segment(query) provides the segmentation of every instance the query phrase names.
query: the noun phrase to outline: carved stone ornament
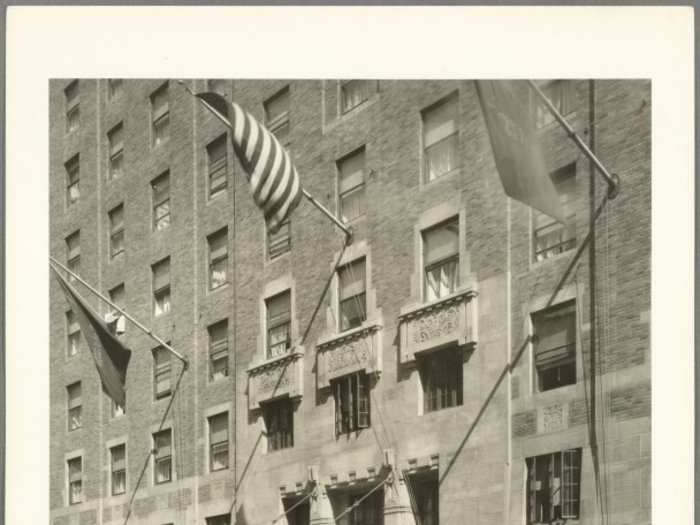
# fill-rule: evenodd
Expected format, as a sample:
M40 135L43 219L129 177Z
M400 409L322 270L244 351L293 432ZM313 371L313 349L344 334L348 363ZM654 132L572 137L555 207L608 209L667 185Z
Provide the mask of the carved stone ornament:
M351 373L363 370L368 373L381 371L381 324L373 322L368 322L359 327L328 338L318 343L317 347L318 367L318 388L328 387L332 379Z
M249 409L254 410L260 408L260 403L269 400L284 396L295 397L301 396L303 392L303 350L298 348L285 355L251 366L248 370L249 380L248 384L249 396Z

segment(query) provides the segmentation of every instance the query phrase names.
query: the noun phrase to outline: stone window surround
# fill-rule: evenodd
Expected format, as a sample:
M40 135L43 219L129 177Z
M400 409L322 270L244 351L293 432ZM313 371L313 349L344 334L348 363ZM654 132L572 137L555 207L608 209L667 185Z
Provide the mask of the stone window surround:
M338 79L327 80L323 79L321 87L322 97L321 96L322 127L322 134L324 135L334 130L336 127L345 122L372 106L379 100L381 89L379 85L379 79L377 79L378 85L375 94L363 103L343 114L340 110L340 84ZM335 90L336 94L336 113L334 117L329 119L327 104L327 97L326 93L330 90Z
M68 506L75 507L81 505L87 501L85 490L86 484L86 480L85 471L86 473L85 449L81 448L70 451L64 454L64 467L65 471L64 476L64 506ZM68 461L79 457L81 458L81 467L82 475L81 479L82 483L81 502L74 504L70 504L69 495L69 480Z
M126 434L105 440L106 463L108 471L108 489L106 494L106 498L110 498L115 500L124 499L128 496L129 478L128 457L128 438ZM125 493L117 495L112 495L112 474L111 449L120 445L124 445L125 471L125 485L128 489Z
M291 344L290 353L303 352L303 348L297 346L294 342L299 340L300 336L300 329L296 313L297 312L296 305L295 281L290 273L286 274L265 284L262 292L259 297L259 325L261 329L257 338L257 349L256 356L250 366L255 367L280 359L280 356L272 358L267 358L267 311L266 300L288 290L290 293L290 334Z
M210 465L210 439L209 418L216 415L227 412L228 422L229 462L231 458L232 447L231 442L232 424L232 415L234 408L232 402L225 402L207 408L202 412L203 420L203 434L205 437L205 453L202 458L202 471L208 475L215 475L224 472L229 472L229 469L223 469L219 471L212 472L209 467Z
M530 339L526 353L527 359L527 394L545 398L557 398L559 393L575 388L583 376L583 364L581 354L581 332L588 329L580 324L581 306L581 299L583 295L583 284L571 284L562 287L549 307L555 307L572 299L576 305L577 326L576 335L576 383L538 393L536 385L537 381L534 360L534 344ZM532 319L533 314L546 308L551 297L550 293L537 296L522 306L523 325L523 332L529 337L533 336L534 330Z
M159 423L152 424L148 429L148 437L150 445L154 450L155 446L154 435L159 432L170 430L171 434L171 478L169 482L160 484L155 484L155 454L151 454L149 460L149 466L151 471L150 476L150 484L149 486L151 490L157 489L163 486L173 486L171 484L178 480L177 471L178 466L176 460L177 451L175 449L175 443L176 439L175 434L175 430L173 424L173 420L169 418L162 425L162 429Z
M452 98L456 98L457 113L456 117L457 139L457 150L460 155L463 136L461 121L463 97L459 85L458 85L439 96L432 99L429 103L422 106L417 113L418 122L419 144L418 154L419 160L419 189L422 190L427 187L438 181L450 180L464 171L464 167L461 163L454 169L449 172L442 175L431 181L425 181L425 149L424 126L424 117L425 113L447 102ZM460 232L464 232L460 219Z

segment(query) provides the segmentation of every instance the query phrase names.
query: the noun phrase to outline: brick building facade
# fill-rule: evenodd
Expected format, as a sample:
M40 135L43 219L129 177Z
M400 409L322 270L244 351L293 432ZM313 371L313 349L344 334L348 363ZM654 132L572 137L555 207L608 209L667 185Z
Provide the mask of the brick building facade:
M589 423L590 301L587 255L582 258L550 306L549 299L576 246L588 232L590 163L546 114L535 110L548 163L571 221L565 227L506 197L498 177L473 81L419 81L253 80L188 82L194 91L219 90L253 113L287 145L306 189L353 227L353 242L343 251L343 234L305 200L277 235L268 236L222 125L173 80L52 80L50 90L50 251L188 358L188 369L130 323L115 328L131 350L125 411L103 394L92 359L56 282L51 283L51 390L50 500L52 525L122 523L145 458L153 451L133 502L130 524L227 524L236 485L239 489L230 523L262 525L295 506L279 523L348 524L474 524L599 523L601 506L611 524L650 524L651 421L649 327L650 297L650 82L608 80L595 82L595 152L623 183L619 196L607 205L596 226L597 441L600 470L594 474ZM544 83L546 90L584 139L589 133L589 80ZM336 261L341 261L315 318L306 332ZM110 309L85 294L102 316ZM602 198L606 185L597 178L597 199Z

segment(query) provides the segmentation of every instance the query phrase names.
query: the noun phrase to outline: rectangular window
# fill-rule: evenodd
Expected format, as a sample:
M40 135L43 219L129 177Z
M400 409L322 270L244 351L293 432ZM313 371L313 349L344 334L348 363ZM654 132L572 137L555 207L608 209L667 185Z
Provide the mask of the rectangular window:
M339 283L338 296L339 303L338 307L339 315L340 331L344 331L361 325L366 319L366 269L365 258L361 258L339 268L338 273L338 279Z
M303 497L291 497L283 499L284 510L286 513L287 525L310 525L310 505L308 499L302 501Z
M264 102L265 118L266 127L274 134L283 146L289 145L290 116L290 93L289 86L285 86L284 88Z
M227 135L225 133L207 145L208 178L209 184L209 198L212 198L225 192L227 187L227 173L228 169L227 156Z
M79 80L74 80L64 89L66 110L66 131L69 132L73 131L79 128L80 121L79 100Z
M111 417L114 418L122 416L125 414L125 407L118 405L115 401L110 399L111 403Z
M211 382L228 376L229 359L228 340L228 322L226 319L213 324L208 327L209 345L209 375Z
M154 316L158 316L169 313L171 308L170 277L170 258L167 257L152 265L152 270L153 306Z
M80 197L80 161L79 154L76 154L64 164L66 175L66 193L67 205L70 206L78 201Z
M115 98L121 94L123 90L123 79L108 79L108 96L110 100Z
M152 146L156 147L162 144L169 138L169 98L168 83L166 82L154 92L150 95L151 111L151 132Z
M367 496L367 493L360 493L350 494L348 502L349 507L355 507L349 514L348 525L383 525L384 521L384 498L383 489L379 489Z
M108 175L110 179L115 179L121 177L123 173L124 151L123 122L120 122L108 132L109 150L109 168Z
M549 99L560 114L564 116L571 112L573 105L573 83L569 80L554 80L542 84L539 86L544 95ZM539 99L535 93L532 93L535 111L535 119L537 127L540 128L554 122L555 118L546 107Z
M210 466L210 471L216 471L229 468L229 447L228 424L228 412L224 412L208 418L209 430L209 444Z
M459 261L459 228L458 217L449 220L428 229L422 232L423 246L423 259L425 276L424 281L424 295L427 302L450 295L457 289L459 277L458 273Z
M66 311L67 343L66 347L67 349L67 354L69 357L77 354L80 348L81 336L81 331L75 315L72 310Z
M171 392L171 353L165 348L160 346L152 350L153 358L153 374L154 396L156 400L170 396Z
M451 407L462 405L463 401L463 362L461 349L457 347L452 347L417 357L420 377L423 389L424 413L435 411Z
M172 463L172 429L167 429L153 434L154 462L154 484L160 484L172 481L173 468Z
M538 382L538 391L544 391L576 383L576 308L574 300L533 313L531 317L533 326L534 358Z
M222 96L226 96L227 92L227 81L223 79L208 79L207 82L207 91L210 92L216 93Z
M263 404L263 415L266 429L267 443L267 447L268 451L273 451L293 447L293 410L292 401L288 397L275 401Z
M341 112L345 113L353 109L369 99L376 91L377 85L377 80L356 79L341 82Z
M80 230L77 230L66 238L67 258L67 268L79 276L81 268L80 262L81 258L80 239ZM69 274L68 279L70 282L74 282L75 278Z
M106 323L111 330L113 334L120 335L126 332L126 319L116 308L112 308L105 318ZM109 290L109 295L111 302L124 311L126 298L125 295L125 285L122 283Z
M332 380L331 385L334 397L335 407L335 425L336 435L344 434L370 427L370 408L369 377L363 372L359 372L341 378Z
M69 430L74 430L82 427L82 405L81 382L79 381L67 386L67 399L68 421L68 426Z
M206 525L230 525L230 514L223 514L206 518Z
M289 218L279 226L278 232L272 233L268 230L267 235L268 257L271 260L276 258L290 251L291 249L291 224Z
M209 254L209 289L214 290L227 284L228 252L228 246L227 229L226 227L210 235L207 238Z
M82 502L82 456L67 460L68 478L68 496L69 504L73 505Z
M151 182L152 190L153 227L157 231L167 228L170 224L170 187L169 170L160 175Z
M338 184L338 192L339 214L343 222L348 222L364 214L365 184L365 150L364 147L337 162L337 166L339 179Z
M288 290L266 300L267 320L267 342L268 358L276 357L287 353L291 347L291 292Z
M108 212L110 227L110 256L113 258L124 252L124 209L123 204L119 204Z
M410 482L410 487L413 493L414 507L414 513L418 519L418 525L439 525L439 482L437 472L432 472L427 475L421 475L413 477Z
M527 525L551 523L556 520L574 520L579 518L580 508L580 488L581 448L576 448L534 457L527 458Z
M542 213L533 209L533 226L534 256L536 262L546 259L575 248L576 242L576 211L575 207L576 201L576 165L572 163L552 173L551 176L558 194L567 224L563 224Z
M458 129L457 125L458 109L458 98L456 93L422 112L423 130L424 183L430 182L441 176L448 174L459 166L458 157Z
M123 444L110 448L111 468L111 495L117 495L124 494L126 491L126 446Z

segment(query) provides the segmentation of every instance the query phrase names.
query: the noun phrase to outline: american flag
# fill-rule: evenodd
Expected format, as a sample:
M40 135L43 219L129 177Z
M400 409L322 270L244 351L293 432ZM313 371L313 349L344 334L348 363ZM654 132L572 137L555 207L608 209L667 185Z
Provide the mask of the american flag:
M205 92L196 94L197 98L229 128L235 153L247 174L254 201L262 210L269 231L274 234L298 204L303 194L297 171L284 147L280 144L276 137L250 114L235 103L230 102L217 93Z

